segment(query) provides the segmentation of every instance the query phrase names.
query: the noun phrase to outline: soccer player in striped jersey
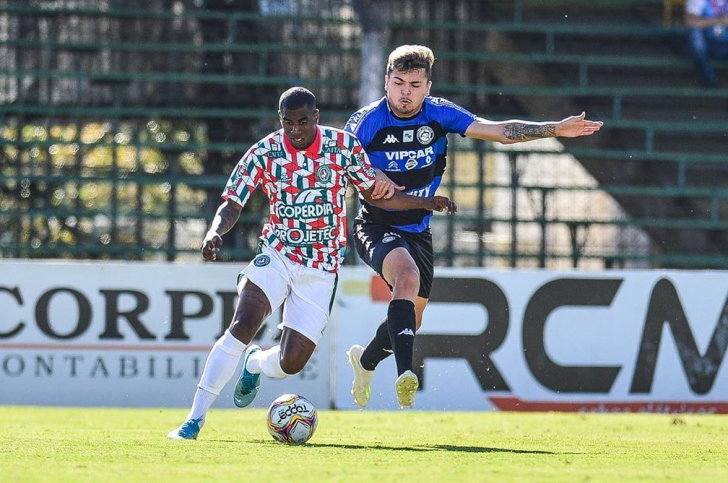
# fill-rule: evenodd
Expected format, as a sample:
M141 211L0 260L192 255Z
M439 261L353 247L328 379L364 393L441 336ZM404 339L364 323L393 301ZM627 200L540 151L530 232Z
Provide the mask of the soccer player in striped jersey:
M402 45L389 55L384 82L386 96L355 112L346 123L345 130L356 135L369 155L372 164L408 193L418 196L433 196L438 189L446 166L447 135L451 133L482 140L507 144L552 137L574 137L590 135L599 130L603 123L587 120L584 113L555 122L532 122L517 120L494 122L479 117L460 106L443 98L430 96L433 53L428 47L416 45ZM420 209L396 211L374 206L364 199L354 223L354 243L360 257L382 277L393 292L387 315L366 348L356 344L346 352L354 372L352 392L356 403L363 407L369 402L372 373L380 361L394 353L398 374L395 386L399 407L412 406L419 383L412 366L414 338L429 298L433 279L433 253L430 226L431 212Z
M184 422L168 434L169 439L196 439L204 423L207 412L225 385L233 376L241 357L245 354L243 369L235 388L234 401L238 407L248 406L257 395L261 373L273 378L283 378L301 371L311 356L328 321L346 241L346 189L351 183L368 203L388 209L419 209L455 213L457 207L446 196L418 197L397 193L385 177L380 184L365 152L356 137L340 129L318 125L319 116L314 95L303 87L294 87L283 93L279 101L279 116L282 129L265 137L248 150L235 167L222 194L223 200L202 243L202 255L207 260L215 260L222 245L222 235L232 229L251 193L260 185L269 198L270 218L263 228L259 253L241 273L237 285L239 299L231 324L210 352L194 396L192 406ZM285 302L280 345L264 350L251 342L265 319Z

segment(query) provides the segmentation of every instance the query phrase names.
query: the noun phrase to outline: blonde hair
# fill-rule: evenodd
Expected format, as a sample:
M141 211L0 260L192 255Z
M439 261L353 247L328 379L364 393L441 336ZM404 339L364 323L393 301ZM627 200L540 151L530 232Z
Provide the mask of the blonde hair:
M425 75L429 81L431 77L431 73L435 58L431 49L425 46L419 45L403 45L398 47L390 53L387 65L386 74L389 75L395 70L403 72L408 72L420 69L424 69Z

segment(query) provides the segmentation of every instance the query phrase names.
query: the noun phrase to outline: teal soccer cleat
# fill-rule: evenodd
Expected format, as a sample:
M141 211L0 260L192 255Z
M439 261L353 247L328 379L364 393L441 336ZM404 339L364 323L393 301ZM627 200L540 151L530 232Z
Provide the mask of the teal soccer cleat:
M167 438L174 440L196 440L198 435L200 431L200 422L202 421L202 417L197 419L192 419L184 422L181 426L176 429L169 432Z
M236 385L233 398L236 406L242 408L247 407L256 397L260 383L260 374L256 374L250 373L247 369L247 363L251 355L262 349L257 345L250 345L246 350L241 376Z

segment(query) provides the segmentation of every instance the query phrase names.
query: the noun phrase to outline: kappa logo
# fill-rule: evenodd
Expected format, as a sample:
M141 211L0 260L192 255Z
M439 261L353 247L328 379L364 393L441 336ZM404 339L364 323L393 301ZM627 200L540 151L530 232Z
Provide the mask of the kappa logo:
M388 134L383 142L383 144L388 144L399 143L399 141L396 136L392 134Z
M415 334L414 334L413 330L409 328L406 328L396 335L408 335L414 337Z

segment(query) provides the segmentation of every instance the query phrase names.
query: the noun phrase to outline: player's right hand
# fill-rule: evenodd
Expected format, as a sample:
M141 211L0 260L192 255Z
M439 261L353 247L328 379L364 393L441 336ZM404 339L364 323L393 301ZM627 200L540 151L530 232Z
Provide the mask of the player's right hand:
M442 196L436 196L427 198L426 209L432 211L436 211L440 212L447 211L448 214L453 214L457 213L457 206L455 202L446 197Z
M217 233L212 231L207 233L201 245L202 254L204 259L209 261L216 260L218 251L219 252L223 242L221 236Z
M405 187L396 184L380 170L374 167L375 175L375 181L374 188L371 195L373 200L384 199L391 199L396 191L403 191Z

